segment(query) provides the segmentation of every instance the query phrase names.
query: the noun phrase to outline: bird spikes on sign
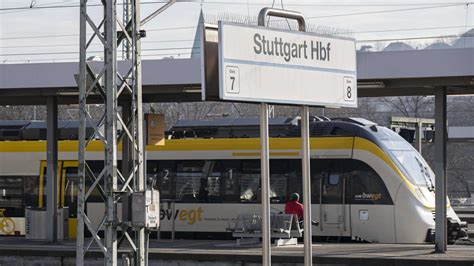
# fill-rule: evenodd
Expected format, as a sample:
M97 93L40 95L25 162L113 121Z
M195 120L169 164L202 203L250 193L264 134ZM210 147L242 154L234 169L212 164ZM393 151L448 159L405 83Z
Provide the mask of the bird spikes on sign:
M257 25L257 16L249 16L241 14L229 13L219 13L217 14L204 14L204 23L209 24L216 24L220 21L232 22L250 25ZM329 36L349 37L353 38L353 32L349 30L345 29L327 26L324 26L306 23L306 32L310 32L322 35ZM298 30L298 25L296 21L291 19L285 19L272 17L269 19L267 18L268 27L272 28L288 30Z

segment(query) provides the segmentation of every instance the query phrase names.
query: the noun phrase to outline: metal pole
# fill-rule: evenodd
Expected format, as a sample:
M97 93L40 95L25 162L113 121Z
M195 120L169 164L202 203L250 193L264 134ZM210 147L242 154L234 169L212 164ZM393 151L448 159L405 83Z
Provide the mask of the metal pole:
M106 202L105 245L107 252L106 265L113 266L117 266L117 216L115 192L117 189L117 140L116 136L117 132L117 91L116 87L117 71L117 46L116 13L116 4L114 0L106 0L105 9L105 38L107 41L104 46L105 50L105 58L104 62L106 67L105 74L106 110L105 132L106 136L105 157L106 178L105 183Z
M260 113L260 134L261 156L261 183L262 191L261 189L262 201L262 249L263 265L267 266L271 265L270 220L270 205L269 198L270 186L269 161L268 120L269 112L267 103L261 103ZM279 9L269 8L264 8L259 12L258 19L258 26L265 26L265 20L267 16L272 16L284 18L288 18L297 20L299 27L299 31L306 31L306 25L304 17L301 13ZM305 262L307 256L305 248ZM304 208L308 210L311 208Z
M141 47L140 39L143 33L140 29L140 0L124 1L130 5L128 10L124 10L125 23L117 18L116 0L103 0L103 18L97 23L87 13L86 6L87 0L81 0L80 29L80 63L79 92L80 114L79 145L79 177L77 243L77 252L76 265L84 265L84 255L95 242L103 253L106 265L117 265L118 261L117 254L119 244L126 239L134 249L134 265L146 265L146 249L145 228L135 228L134 240L129 234L130 220L121 221L117 216L117 207L120 201L124 203L126 195L136 192L144 192L146 184L144 167L143 116L142 108ZM98 190L104 200L105 208L105 215L99 226L100 230L93 225L84 210L89 195L94 189ZM98 141L105 146L104 157L104 168L98 172L92 172L86 161L86 149L89 144ZM89 46L93 41L98 39L103 44L104 52L104 62L102 70L95 72L97 65L89 66L86 60ZM105 106L103 117L97 120L89 112L86 102L89 96L102 99ZM130 50L126 58L132 58L131 62L124 63L124 67L129 67L125 74L119 72L117 65L117 48L124 41ZM118 144L121 140L123 147L123 171L117 169L118 161ZM84 229L91 233L92 238L85 243L84 238ZM85 176L93 181L91 186L85 191ZM123 107L123 119L118 110L118 105L119 97ZM116 238L119 225L123 229L120 241ZM87 126L94 130L94 134L87 136L85 131ZM99 232L104 230L105 238L100 237ZM120 40L117 35L117 27L120 27ZM87 30L91 30L93 34L87 34ZM123 128L119 133L118 129L119 125ZM132 15L127 18L131 8Z
M309 107L304 104L301 108L301 127L302 149L302 167L303 189L304 218L304 266L312 265L312 226L311 203L311 191L310 158L310 145L309 122Z
M129 21L131 16L131 12L130 1L132 0L123 0L123 24L126 25ZM122 53L122 60L129 60L131 56L130 49L130 44L127 42L123 42Z
M446 153L447 131L446 124L447 120L446 111L446 87L435 88L435 169L435 204L436 202L435 217L436 224L435 231L435 252L443 253L447 251L447 229L446 222L447 216L446 203L447 196L446 189L447 185L446 166Z
M146 185L146 178L144 166L144 130L143 126L144 124L142 100L142 76L141 53L141 39L138 35L141 29L140 4L140 0L135 0L133 9L134 23L132 26L132 36L134 48L134 61L135 74L134 95L131 105L134 105L135 129L135 134L137 148L136 153L137 172L135 178L136 178L138 191L145 191ZM138 229L137 261L137 265L146 265L146 260L145 247L146 239L145 228L142 227Z
M262 256L263 258L262 265L267 266L271 266L271 250L270 227L270 203L269 198L270 184L269 161L269 143L268 120L268 103L261 103L260 112L260 135L261 157L261 198L262 202L261 206L262 220Z
M86 59L87 55L86 34L86 28L87 0L81 0L80 5L80 49L79 72L79 120L79 125L78 140L79 144L78 151L78 191L76 239L76 265L80 266L84 264L84 229L85 201L85 160L86 126L87 122L86 118L88 111L86 101L86 92L87 88L86 81Z
M58 153L57 134L58 124L57 101L56 97L48 97L47 102L47 183L47 191L46 195L47 201L46 207L47 211L47 240L51 242L57 241L57 230L58 200L58 177L57 173L58 167Z
M416 148L421 155L422 152L422 122L418 118L415 126L416 140Z
M170 0L170 1L151 14L141 21L142 26L143 25L147 23L164 11L174 4L175 2L176 4L176 0Z

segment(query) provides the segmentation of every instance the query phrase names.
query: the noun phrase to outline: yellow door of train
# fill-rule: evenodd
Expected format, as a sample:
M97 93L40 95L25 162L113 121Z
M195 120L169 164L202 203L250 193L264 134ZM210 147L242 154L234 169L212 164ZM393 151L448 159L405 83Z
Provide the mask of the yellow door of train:
M58 187L58 208L69 207L68 230L68 236L70 240L76 237L77 213L77 201L78 179L78 161L58 161L57 181ZM46 170L47 166L46 161L42 161L40 166L39 189L39 197L38 202L40 208L45 206L46 196L45 192L46 182Z

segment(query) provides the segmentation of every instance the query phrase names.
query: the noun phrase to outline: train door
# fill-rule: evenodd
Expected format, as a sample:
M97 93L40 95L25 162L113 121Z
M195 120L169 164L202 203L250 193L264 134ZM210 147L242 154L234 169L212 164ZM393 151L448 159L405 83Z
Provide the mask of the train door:
M70 239L76 238L77 214L77 206L78 184L78 161L63 161L62 167L61 178L61 187L62 191L61 194L61 199L60 203L62 207L68 207L69 213L69 230L68 235Z
M346 202L345 196L346 184L346 176L342 160L330 160L324 165L328 168L324 169L320 182L321 186L321 229L323 235L334 236L345 236L350 235L350 215L350 206Z
M77 193L78 183L77 174L78 161L58 161L57 184L58 182L58 208L68 207L68 228L69 226L68 237L71 239L76 237L77 213ZM47 165L45 161L42 161L40 166L39 191L39 208L45 206L46 200L46 181Z
M47 162L45 161L41 161L40 166L39 184L38 203L38 207L41 208L45 206L46 204L46 191L47 167ZM58 160L57 178L58 182L57 180L58 188L57 187L58 194L58 204L59 204L61 197L61 178L62 162Z

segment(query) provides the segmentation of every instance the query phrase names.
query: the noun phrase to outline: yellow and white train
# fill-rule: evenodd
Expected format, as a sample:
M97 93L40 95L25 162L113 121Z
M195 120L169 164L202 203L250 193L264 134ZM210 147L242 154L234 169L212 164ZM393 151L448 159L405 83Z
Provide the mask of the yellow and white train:
M332 237L382 243L420 243L433 241L435 222L434 174L422 156L408 143L396 133L389 129L357 119L311 122L311 163L312 209L313 219L320 221L320 225L313 228L313 235L321 238ZM230 222L242 213L260 213L260 182L259 139L246 131L245 138L211 138L220 126L214 123L215 129L205 128L206 138L183 138L191 132L174 128L173 136L183 135L178 139L168 139L165 146L147 146L147 174L149 179L154 179L162 198L161 223L161 232L171 232L173 219L176 235L189 236L224 237ZM26 206L43 207L45 200L46 141L40 140L0 140L0 209L6 209L0 217L0 234L25 234L24 212ZM282 130L270 139L271 207L273 212L281 212L290 193L302 191L300 142L297 124L286 123L285 127L291 134L282 134ZM77 150L78 144L76 140L61 140L59 144L59 157L58 176L60 205L69 207L70 238L75 236L77 189ZM461 222L452 208L448 205L449 239L453 241L466 234L465 224ZM92 143L87 152L87 158L94 171L102 167L103 147L98 141ZM86 208L97 224L105 210L97 195L92 194ZM174 213L167 201L175 202Z

